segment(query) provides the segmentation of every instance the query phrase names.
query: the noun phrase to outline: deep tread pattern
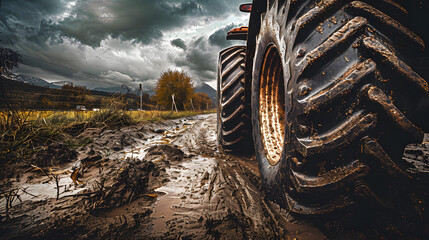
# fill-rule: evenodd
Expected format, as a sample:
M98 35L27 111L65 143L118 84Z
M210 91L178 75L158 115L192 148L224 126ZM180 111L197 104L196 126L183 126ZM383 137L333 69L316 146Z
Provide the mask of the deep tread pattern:
M288 209L293 213L299 214L302 215L321 215L330 213L348 206L351 206L355 204L355 201L349 197L345 196L338 197L337 199L332 200L327 203L319 204L317 206L311 205L306 205L302 204L291 196L290 195L286 195L287 204Z
M291 170L292 174L291 177L292 181L298 192L304 192L325 191L329 191L336 190L347 185L349 181L360 178L366 175L369 171L369 167L359 161L355 161L350 164L346 166L329 171L318 176L311 176L296 172Z
M247 151L252 142L248 140L250 136L248 132L249 124L249 118L246 114L245 94L244 83L245 54L246 48L243 46L234 46L220 52L219 58L218 75L218 141L224 151L232 153L240 153L243 151Z
M363 90L366 97L371 101L377 104L391 120L406 132L408 132L414 139L416 141L423 139L424 134L422 130L416 126L406 118L404 114L395 106L384 92L378 88L370 85L367 85Z
M334 50L340 46L346 41L354 34L362 28L367 22L366 18L356 17L351 20L345 25L331 36L324 42L315 49L313 50L306 56L307 60L302 70L301 71L300 75L313 65L319 61L324 60L323 57Z
M386 14L368 4L364 3L360 1L353 1L347 8L353 12L357 12L359 14L370 17L375 20L376 24L378 24L390 30L396 34L402 35L404 38L417 45L423 50L426 47L422 39L414 33Z
M425 42L402 23L401 17L408 14L406 7L393 0L356 1L334 0L310 1L287 1L278 7L279 0L275 0L261 17L261 32L257 39L263 39L265 32L273 31L278 38L274 41L278 49L285 49L280 54L284 68L290 68L287 90L290 95L290 107L286 122L290 129L290 136L286 139L284 161L286 166L281 174L286 175L288 180L276 183L284 186L283 194L274 193L286 204L293 213L308 215L326 214L358 203L363 199L371 200L385 207L396 207L392 203L399 199L382 199L377 192L382 184L390 185L390 182L399 179L413 180L403 167L402 152L405 146L410 143L420 143L423 139L423 132L413 121L414 108L429 92L428 77L415 71L416 60L425 46ZM374 176L384 176L383 181L374 181ZM261 176L272 180L273 176Z
M372 75L375 71L376 65L372 60L368 59L363 62L359 62L355 64L344 74L340 78L335 81L335 83L328 87L323 91L321 91L305 100L307 103L305 112L308 113L313 110L325 106L329 103L343 96L348 93L353 89L357 87L355 86L360 83L365 79Z
M313 8L300 17L296 22L296 26L300 31L315 22L330 9L334 7L335 5L339 4L341 0L328 0L326 1L321 1Z
M413 178L403 170L393 161L390 158L383 149L377 142L376 140L368 137L366 137L362 139L363 143L363 152L372 156L379 161L379 165L383 166L382 168L388 172L388 174L396 176L404 176L408 178Z
M413 84L417 85L418 87L423 93L427 94L429 91L427 82L415 72L406 64L402 61L391 51L378 40L369 37L363 39L362 43L364 47L365 47L382 58L384 62L389 64L392 69L396 71L403 76L403 78Z
M296 149L305 157L318 154L329 151L332 151L350 144L354 140L359 136L367 131L371 128L375 127L377 120L375 114L364 114L361 112L352 116L338 126L334 128L328 132L322 135L318 135L305 138L297 138Z
M224 108L233 108L235 107L234 103L239 101L242 97L244 94L244 88L240 87L233 95L228 98L227 97L223 97L221 100L221 107ZM222 114L223 116L225 115L223 114Z

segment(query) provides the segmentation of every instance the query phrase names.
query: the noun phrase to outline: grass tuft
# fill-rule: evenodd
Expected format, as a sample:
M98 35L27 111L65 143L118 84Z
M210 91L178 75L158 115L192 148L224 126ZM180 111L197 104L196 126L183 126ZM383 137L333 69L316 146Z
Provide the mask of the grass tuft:
M136 121L132 119L131 115L125 111L121 110L113 109L106 109L96 112L88 121L88 125L91 127L109 127L111 128L127 126L134 124L136 124Z

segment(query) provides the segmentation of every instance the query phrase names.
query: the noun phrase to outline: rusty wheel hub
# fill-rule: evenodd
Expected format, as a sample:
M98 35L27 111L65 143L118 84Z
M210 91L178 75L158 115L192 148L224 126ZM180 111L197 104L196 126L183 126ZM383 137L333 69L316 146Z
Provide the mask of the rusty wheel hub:
M270 45L267 50L264 58L260 80L259 109L259 117L262 139L265 151L266 157L270 164L274 165L278 163L280 160L283 149L285 125L285 93L283 73L281 59L277 49L274 45Z

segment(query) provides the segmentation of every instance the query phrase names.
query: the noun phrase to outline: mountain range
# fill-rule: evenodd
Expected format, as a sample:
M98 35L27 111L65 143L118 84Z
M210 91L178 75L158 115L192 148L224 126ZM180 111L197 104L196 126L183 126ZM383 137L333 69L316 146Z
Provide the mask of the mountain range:
M198 87L197 86L194 90L195 94L197 92L205 93L211 98L214 104L216 101L216 96L217 98L216 90L212 88L212 87L205 83L202 83L202 85Z
M7 76L12 80L18 81L22 82L37 86L47 87L50 88L59 89L63 86L61 84L61 86L51 83L50 83L45 80L41 78L24 75L10 75L12 76Z
M13 75L9 77L10 79L26 83L33 85L51 88L60 89L63 85L68 84L73 84L67 81L62 81L54 82L50 83L45 80L41 78L25 75ZM111 93L119 93L124 94L128 93L139 95L138 89L130 89L125 87L117 86L112 87L98 87L91 90L93 90ZM206 93L215 103L216 99L216 90L211 87L206 83L202 83L199 87L195 87L194 92ZM149 90L150 91L143 91L144 95L146 93L151 96L155 94L153 91Z

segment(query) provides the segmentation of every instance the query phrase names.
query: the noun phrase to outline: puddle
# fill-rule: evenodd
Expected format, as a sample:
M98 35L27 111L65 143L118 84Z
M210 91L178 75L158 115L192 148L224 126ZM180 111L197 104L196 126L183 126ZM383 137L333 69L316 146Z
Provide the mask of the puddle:
M199 191L209 183L203 183L203 179L206 172L212 172L214 167L216 166L216 159L198 156L185 162L180 163L180 165L174 166L166 170L170 180L163 186L155 190L164 194L160 196L153 206L153 212L151 216L153 227L156 230L161 232L167 228L168 221L174 219L176 215L180 215L179 207L180 209L182 202L181 197L186 196Z
M165 128L162 134L153 133L151 138L144 140L138 145L131 149L127 149L120 154L123 159L130 158L144 159L148 149L153 146L163 144L168 144L200 120L206 118L206 116L198 116L188 119L176 120L178 124ZM56 198L57 193L56 184L54 179L49 180L46 176L38 178L36 183L32 183L31 181L27 181L27 173L17 182L14 182L12 188L19 188L18 194L21 200L15 199L11 205L15 205L25 201L36 201L45 200L51 198ZM66 196L76 194L87 189L86 185L75 186L70 176L70 173L59 174L60 198ZM5 212L6 199L4 197L0 199L0 212ZM74 163L68 165L60 171L69 170L71 173L71 169ZM158 191L169 193L173 191L166 186L166 189L161 189ZM168 198L171 194L167 194L169 196L162 196ZM179 190L183 191L184 189Z
M52 198L56 198L57 194L57 188L56 183L54 179L49 180L48 176L37 178L38 182L36 183L27 183L27 175L21 177L21 182L14 182L12 189L19 189L17 193L20 199L16 198L12 203L12 206L19 204L26 201L39 201L48 199ZM82 184L78 186L74 185L69 173L59 174L59 198L70 195L74 195L87 189L86 185ZM0 212L4 212L6 209L6 199L1 197L0 202ZM68 170L67 168L64 170Z
M197 123L199 119L186 120L185 118L179 125L166 128L163 134L153 134L152 137L146 140L139 145L134 148L127 150L123 152L124 156L124 159L129 158L137 158L141 160L144 159L148 149L153 146L158 145L170 144L174 138L178 137L190 127Z

